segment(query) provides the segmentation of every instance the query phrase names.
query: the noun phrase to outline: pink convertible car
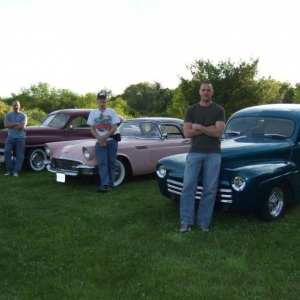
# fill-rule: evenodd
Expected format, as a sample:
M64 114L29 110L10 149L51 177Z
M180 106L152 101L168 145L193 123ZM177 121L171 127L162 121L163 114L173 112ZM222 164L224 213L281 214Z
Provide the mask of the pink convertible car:
M159 159L170 155L184 153L188 152L190 144L190 139L184 137L183 130L183 120L175 118L159 117L138 118L126 120L119 126L118 131L121 135L121 140L119 143L117 157L117 164L115 180L115 186L120 185L127 177L155 173L157 163ZM56 173L56 181L65 182L67 176L85 176L98 175L98 165L95 150L95 139L47 143L45 143L45 151L49 158L45 163L49 172Z

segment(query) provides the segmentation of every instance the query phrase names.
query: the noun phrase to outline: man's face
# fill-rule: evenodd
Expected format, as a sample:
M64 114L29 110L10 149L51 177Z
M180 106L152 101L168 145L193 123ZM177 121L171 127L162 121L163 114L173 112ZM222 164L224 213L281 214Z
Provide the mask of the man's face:
M104 97L98 97L97 100L98 104L101 105L105 105L106 103L106 98Z
M211 101L211 100L213 93L213 88L211 84L202 84L200 88L199 95L200 93L201 100L207 102Z
M13 110L14 112L18 112L20 108L20 103L18 101L14 101L12 105Z

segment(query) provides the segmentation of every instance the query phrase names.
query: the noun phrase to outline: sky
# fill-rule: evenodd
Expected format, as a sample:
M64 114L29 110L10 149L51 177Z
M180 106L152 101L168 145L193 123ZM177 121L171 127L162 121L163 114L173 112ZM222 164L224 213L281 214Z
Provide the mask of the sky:
M95 93L104 88L112 91L114 95L120 94L131 84L160 82L164 88L176 88L180 82L179 77L191 78L191 72L186 68L197 60L209 60L214 64L231 59L237 66L240 61L249 62L253 59L259 59L258 69L260 78L267 77L294 85L300 82L300 5L299 0L212 0L208 1L198 0L0 0L0 98L10 97L12 93L17 94L24 88L44 82L57 89L67 89L82 95L90 92Z

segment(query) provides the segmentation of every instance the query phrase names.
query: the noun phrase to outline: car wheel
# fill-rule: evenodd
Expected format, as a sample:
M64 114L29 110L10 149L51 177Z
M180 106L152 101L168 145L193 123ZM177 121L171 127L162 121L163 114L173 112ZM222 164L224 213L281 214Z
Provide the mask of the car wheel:
M126 179L128 172L126 168L126 164L124 159L117 159L116 164L115 179L114 186L118 186L119 185Z
M43 149L35 148L29 151L26 157L26 165L28 169L35 171L41 171L45 168L44 159L45 161L47 157L45 152Z
M258 215L261 220L268 222L273 221L281 217L284 213L287 201L287 197L288 197L286 188L284 184L280 183L279 183L272 189L267 199L264 204L258 212Z

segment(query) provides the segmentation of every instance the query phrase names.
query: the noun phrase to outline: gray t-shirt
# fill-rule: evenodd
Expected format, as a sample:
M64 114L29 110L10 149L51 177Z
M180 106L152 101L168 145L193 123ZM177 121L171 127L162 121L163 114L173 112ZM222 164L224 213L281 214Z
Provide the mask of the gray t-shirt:
M4 123L6 121L8 121L12 123L16 123L27 124L27 115L21 112L17 113L13 112L10 112L5 115ZM20 129L8 128L8 138L26 138L26 134L25 129L21 130Z
M185 122L200 124L206 127L207 126L215 125L217 121L225 122L225 111L222 107L215 103L213 103L209 106L205 107L201 106L198 102L187 109L184 121ZM191 139L191 143L190 152L205 153L221 153L220 144L220 138L208 136L205 133Z

